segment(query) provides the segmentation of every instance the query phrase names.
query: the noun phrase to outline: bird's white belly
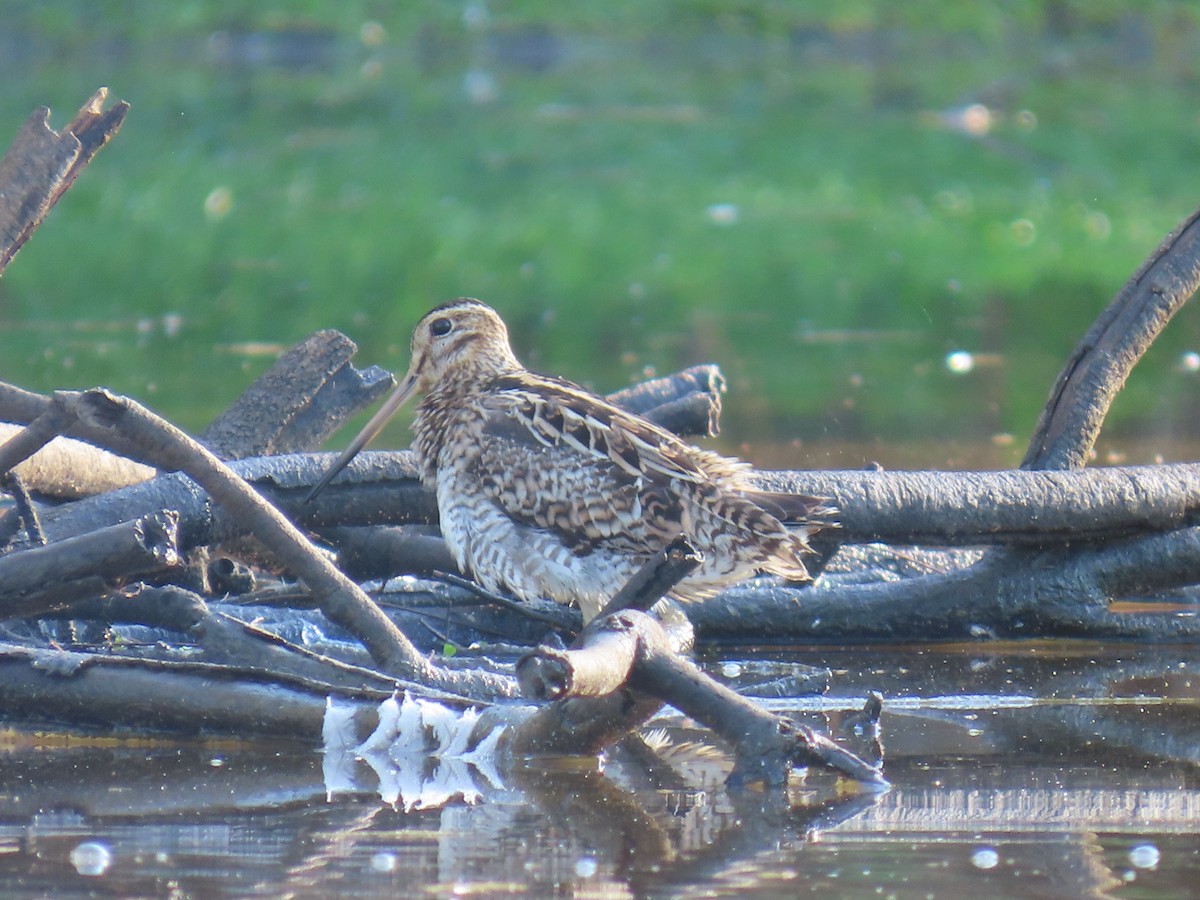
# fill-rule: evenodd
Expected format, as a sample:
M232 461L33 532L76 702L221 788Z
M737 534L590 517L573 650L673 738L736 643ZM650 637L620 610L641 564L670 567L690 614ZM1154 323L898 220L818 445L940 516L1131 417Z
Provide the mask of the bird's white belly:
M441 527L446 544L459 566L489 590L509 592L522 599L542 598L579 605L586 619L590 619L629 578L628 561L600 552L578 557L553 533L516 522L490 499L465 490L455 480L467 477L448 469L438 472L437 494Z

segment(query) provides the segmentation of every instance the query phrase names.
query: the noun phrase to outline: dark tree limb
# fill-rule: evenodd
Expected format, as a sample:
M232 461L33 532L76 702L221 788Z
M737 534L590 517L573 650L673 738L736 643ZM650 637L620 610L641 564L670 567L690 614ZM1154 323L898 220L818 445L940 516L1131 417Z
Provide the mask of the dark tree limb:
M39 546L47 543L34 502L19 474L14 471L11 471L0 477L0 486L9 492L14 502L12 513L15 520L23 528L32 544ZM0 548L6 543L11 534L3 534L4 529L0 529Z
M52 617L80 602L85 602L99 597L113 588L113 580L96 575L89 575L69 580L57 579L43 586L35 587L28 592L10 599L11 614L4 617Z
M841 583L829 578L810 588L797 589L766 582L747 582L687 608L699 636L709 639L762 639L871 642L967 640L1050 636L1194 641L1200 637L1200 618L1189 612L1144 614L1108 612L1108 602L1136 591L1145 592L1195 579L1200 551L1200 529L1186 530L1057 552L1029 553L1018 566L999 554L990 554L975 564L943 573L866 584ZM1139 573L1159 570L1158 581L1132 574L1129 559L1137 560Z
M680 534L645 565L619 590L600 612L601 616L627 609L634 609L647 613L656 602L703 563L705 557L691 545L686 535Z
M743 784L761 782L773 787L785 785L789 771L798 766L818 765L869 785L886 787L887 783L877 769L822 735L800 724L764 711L752 702L706 675L691 661L672 651L665 638L655 634L651 640L643 640L638 664L631 674L631 686L665 702L709 728L734 748L735 766L732 781ZM618 614L626 620L633 619L639 631L648 636L661 631L654 620L635 611Z
M63 651L36 651L0 645L0 705L11 720L97 726L109 734L115 726L186 734L215 733L319 743L326 704L325 693L270 680L247 678L247 672L200 663L175 663L107 657Z
M61 608L77 597L58 599L56 591L66 585L84 579L119 579L163 570L179 564L175 515L167 510L61 542L46 545L0 557L0 620L45 614Z
M1112 401L1123 386L1131 370L1172 317L1200 286L1200 210L1181 223L1140 267L1076 347L1058 377L1029 444L1022 469L1081 469L1086 463Z
M430 577L440 572L456 572L457 566L440 534L426 526L383 526L379 527L339 527L322 530L322 537L337 545L337 565L345 573L359 581L391 577L399 573Z
M100 88L60 133L49 128L50 108L38 107L25 122L0 164L0 274L41 223L50 210L94 156L118 130L129 109L129 103L121 100L106 112L103 108L108 92L106 88Z
M1200 517L1200 464L1092 468L1066 471L910 472L859 471L757 472L755 477L765 488L832 498L840 527L832 535L843 543L881 542L912 545L965 546L1012 543L1045 546L1104 540L1152 531L1165 531L1185 526Z

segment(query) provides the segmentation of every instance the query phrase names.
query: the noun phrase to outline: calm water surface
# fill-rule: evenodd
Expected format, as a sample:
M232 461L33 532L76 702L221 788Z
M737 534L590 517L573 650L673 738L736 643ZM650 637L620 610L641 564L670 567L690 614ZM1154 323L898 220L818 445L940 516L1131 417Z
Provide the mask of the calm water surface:
M722 787L726 759L694 743L701 735L673 716L655 723L669 741L657 770L619 753L604 762L550 764L503 775L495 785L477 774L478 799L417 810L381 800L379 778L364 764L338 785L329 784L320 754L306 749L225 745L102 746L13 739L0 761L0 880L5 896L494 896L498 895L931 897L1191 897L1200 874L1200 660L1193 649L1046 645L996 650L979 647L834 650L723 656L710 662L715 673L743 682L766 655L783 671L791 661L832 666L832 690L817 698L768 701L870 753L869 737L856 736L848 721L867 690L882 689L886 698L880 738L891 790L878 796L840 792L822 776L792 785L790 806L769 803L756 793L729 795Z

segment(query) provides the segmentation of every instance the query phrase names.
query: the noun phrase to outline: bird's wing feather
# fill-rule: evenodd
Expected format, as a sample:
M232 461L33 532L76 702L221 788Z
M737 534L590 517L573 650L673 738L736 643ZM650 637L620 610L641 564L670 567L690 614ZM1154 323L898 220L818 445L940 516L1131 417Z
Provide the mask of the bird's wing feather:
M677 532L679 513L669 483L674 479L693 481L704 477L685 452L656 448L664 443L652 424L617 410L569 383L523 375L500 379L482 403L485 413L474 465L481 490L513 517L532 526L557 531L568 545L584 550L602 541L618 541L625 550L648 552Z
M621 409L567 381L526 372L498 379L491 394L507 409L514 420L523 424L537 440L570 446L585 458L608 459L632 478L660 475L689 482L703 482L707 475L701 458L711 456L688 446L672 433L640 417Z
M679 492L691 494L713 518L726 520L732 529L793 541L781 521L803 521L811 499L755 492L743 477L749 468L743 463L692 447L655 424L620 409L566 381L525 372L499 378L488 390L476 464L481 489L515 518L533 526L558 531L570 545L586 548L603 541L619 542L624 550L651 552L678 534L686 517Z

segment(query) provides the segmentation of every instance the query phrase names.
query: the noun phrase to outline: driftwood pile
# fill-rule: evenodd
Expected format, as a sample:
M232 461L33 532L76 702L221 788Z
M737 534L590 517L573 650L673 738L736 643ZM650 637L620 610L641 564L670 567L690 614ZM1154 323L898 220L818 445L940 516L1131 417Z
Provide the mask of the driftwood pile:
M1081 636L1195 640L1200 630L1192 614L1112 612L1110 601L1164 596L1187 605L1200 578L1200 532L1192 523L1200 497L1200 468L1193 465L1084 469L1107 410L1135 362L1200 282L1200 228L1194 215L1161 245L1082 340L1055 386L1021 469L1009 472L761 472L764 486L833 498L842 527L823 534L826 574L814 587L794 588L752 581L681 613L658 599L695 563L685 540L671 547L632 581L618 608L581 629L577 613L550 603L527 605L488 595L458 575L436 532L436 504L419 484L408 452L366 452L312 505L300 501L330 460L314 451L349 417L392 387L389 373L352 367L353 344L337 332L321 332L290 350L196 441L128 399L99 390L38 395L0 384L0 468L11 502L0 509L0 700L8 721L319 739L328 696L372 705L401 689L455 707L486 705L478 739L503 720L510 758L546 753L595 753L622 739L667 703L700 721L733 747L736 776L782 785L793 766L815 764L868 783L882 782L877 768L804 727L770 714L704 675L681 651L700 639L926 640L1026 636ZM102 90L60 134L48 129L48 110L35 112L0 165L0 272L93 154L118 130L127 106L104 110ZM722 385L715 367L701 366L610 397L684 435L715 429ZM570 648L537 643L549 630L578 635Z

